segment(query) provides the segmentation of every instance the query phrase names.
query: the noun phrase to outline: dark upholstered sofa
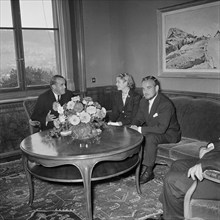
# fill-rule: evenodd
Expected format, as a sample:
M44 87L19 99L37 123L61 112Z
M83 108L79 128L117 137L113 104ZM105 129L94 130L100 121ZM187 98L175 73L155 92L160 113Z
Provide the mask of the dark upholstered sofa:
M176 107L178 120L182 131L182 137L180 142L173 144L160 144L158 147L157 162L169 165L175 160L189 158L199 158L199 148L202 146L206 146L209 142L218 140L220 136L220 101L202 98L176 97L171 99ZM198 198L200 187L200 181L196 180L187 192L184 201L184 216L186 220L196 219L207 220L215 220L220 219L220 201L216 200L213 198ZM220 171L206 170L203 177L220 185Z
M171 98L176 108L177 116L181 129L182 133L182 137L180 142L172 144L161 144L158 146L157 161L159 163L164 163L170 165L174 161L178 159L193 158L199 158L199 148L206 145L209 142L218 140L220 136L220 101L206 98L179 97L173 97L175 98Z

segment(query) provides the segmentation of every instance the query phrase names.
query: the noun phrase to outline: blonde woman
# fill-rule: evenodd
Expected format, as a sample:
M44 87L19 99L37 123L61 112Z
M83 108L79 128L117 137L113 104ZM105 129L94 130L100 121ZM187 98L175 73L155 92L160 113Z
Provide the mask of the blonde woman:
M116 83L117 89L118 91L114 93L112 103L112 112L109 118L111 123L112 122L117 122L117 125L131 125L131 121L135 116L137 112L139 104L140 98L141 100L141 96L139 93L135 92L135 84L133 78L130 74L126 73L120 73L116 78Z

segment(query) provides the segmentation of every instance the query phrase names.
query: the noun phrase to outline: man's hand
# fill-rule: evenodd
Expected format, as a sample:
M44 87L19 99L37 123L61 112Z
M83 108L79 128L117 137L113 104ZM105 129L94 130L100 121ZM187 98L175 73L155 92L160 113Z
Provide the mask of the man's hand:
M51 114L51 110L50 110L47 115L46 118L46 124L50 121L52 121L57 117L53 114Z
M113 122L110 121L106 124L110 125L117 126L122 126L122 122Z
M132 125L129 127L139 132L140 133L142 133L141 127L139 127L135 125Z
M199 157L200 159L207 153L214 149L214 145L215 144L211 143L206 147L202 147L200 148Z
M203 179L203 175L201 163L199 164L197 164L189 169L188 171L188 175L187 176L192 178L194 181L196 178L197 177L201 182Z

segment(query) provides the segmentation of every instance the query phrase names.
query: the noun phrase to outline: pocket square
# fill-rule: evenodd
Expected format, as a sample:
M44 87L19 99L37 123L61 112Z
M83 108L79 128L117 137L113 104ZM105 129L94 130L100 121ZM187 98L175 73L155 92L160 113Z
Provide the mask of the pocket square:
M155 113L153 116L154 118L158 116L158 113Z

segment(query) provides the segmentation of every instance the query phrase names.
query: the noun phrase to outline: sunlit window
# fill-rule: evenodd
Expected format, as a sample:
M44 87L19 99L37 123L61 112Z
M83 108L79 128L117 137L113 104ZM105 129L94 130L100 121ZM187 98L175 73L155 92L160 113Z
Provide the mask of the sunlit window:
M14 88L18 87L18 79L17 72L16 57L14 39L14 34L12 20L11 6L11 2L9 1L1 1L0 14L0 27L4 27L0 30L0 88L9 88L14 87Z
M33 0L29 1L25 0L0 0L0 90L15 90L13 89L25 90L31 87L36 87L48 85L51 76L59 73L57 69L59 65L58 52L58 29L55 25L53 13L54 13L51 0Z

